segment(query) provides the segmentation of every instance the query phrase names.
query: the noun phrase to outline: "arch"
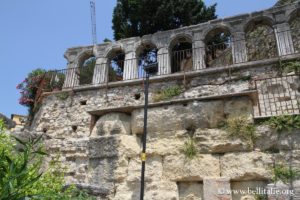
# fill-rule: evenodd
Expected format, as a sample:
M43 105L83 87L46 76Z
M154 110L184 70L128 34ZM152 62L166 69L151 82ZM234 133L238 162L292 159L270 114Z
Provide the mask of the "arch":
M106 55L107 60L108 78L108 82L112 82L121 81L123 80L124 64L125 58L125 53L121 47L122 46L113 46L109 48L105 55Z
M138 78L140 78L144 77L145 73L144 72L144 67L148 65L149 64L156 63L158 62L157 53L158 51L157 46L150 41L142 41L136 49L135 56L136 54L137 66L137 74Z
M107 48L106 49L104 53L104 57L107 58L111 57L114 52L121 51L123 51L123 48L121 44L115 44L113 45L112 45Z
M77 63L76 73L78 77L79 83L79 85L82 85L91 84L93 80L93 78L96 62L96 58L94 55L92 50L87 50L89 51L85 51L78 56Z
M265 59L272 58L278 56L277 43L275 33L273 28L274 22L271 18L264 16L260 17L258 17L251 20L246 24L245 29L245 40L247 52L248 61L262 60Z
M76 59L77 63L77 66L75 67L82 67L83 64L85 60L87 60L89 58L94 56L93 51L91 50L87 50L83 52L78 55Z
M193 54L192 43L193 41L191 36L186 34L179 34L171 38L169 45L169 53L171 61L171 73L174 73L182 71L191 71L193 66Z
M296 53L299 53L300 51L300 36L299 32L300 26L300 8L299 8L295 10L289 15L288 21L290 26L291 35L294 48Z
M223 24L218 24L212 27L208 28L204 30L202 36L203 34L203 40L205 43L205 40L207 40L211 34L219 30L225 30L231 33L234 33L234 31L229 25L222 23Z
M246 33L253 30L257 25L265 25L271 27L273 27L275 23L274 19L271 18L267 16L261 16L253 18L252 18L248 20L245 24L243 28L244 32Z
M206 34L204 39L205 47L205 55L206 66L209 67L219 67L228 65L232 64L232 35L229 27L222 25L221 26L217 26L209 30Z

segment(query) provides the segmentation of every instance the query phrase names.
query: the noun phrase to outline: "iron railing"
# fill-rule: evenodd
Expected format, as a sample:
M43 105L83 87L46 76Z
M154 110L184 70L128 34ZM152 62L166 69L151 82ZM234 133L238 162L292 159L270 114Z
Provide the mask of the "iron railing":
M291 75L278 77L270 78L259 79L255 80L255 88L257 91L258 110L256 114L255 112L256 117L266 117L282 115L295 114L300 114L300 90L299 92L300 84L300 75L294 74L296 75Z

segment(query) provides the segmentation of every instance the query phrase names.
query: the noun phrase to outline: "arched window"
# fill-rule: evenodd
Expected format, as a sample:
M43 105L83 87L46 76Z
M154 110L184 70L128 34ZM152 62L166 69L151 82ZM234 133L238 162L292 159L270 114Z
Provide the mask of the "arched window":
M143 44L138 48L136 53L138 60L138 68L137 70L138 78L141 78L145 76L144 67L150 64L157 63L157 50L156 46L150 43L148 44Z
M256 21L250 22L245 31L246 45L248 60L249 61L261 60L275 57L278 55L277 48L276 39L274 31L271 25L268 21L263 20L260 20Z
M293 14L289 22L291 31L292 39L294 47L296 53L299 53L300 51L300 20L300 9L293 13Z
M206 48L205 47L206 57L206 66L209 67L217 67L226 66L232 64L232 50L231 43L232 39L230 31L224 28L218 28L211 30L206 36L205 40L205 44Z
M122 81L123 79L124 66L125 54L122 50L116 50L118 51L113 51L108 58L108 70L109 68L108 75L108 81L111 82Z
M80 59L79 66L77 69L77 74L79 78L79 85L81 85L92 84L94 71L96 62L96 60L95 56L88 54L87 54Z
M171 42L170 50L171 48L171 73L174 73L182 71L191 71L193 66L193 59L192 42L189 38L185 37L179 37L175 39Z

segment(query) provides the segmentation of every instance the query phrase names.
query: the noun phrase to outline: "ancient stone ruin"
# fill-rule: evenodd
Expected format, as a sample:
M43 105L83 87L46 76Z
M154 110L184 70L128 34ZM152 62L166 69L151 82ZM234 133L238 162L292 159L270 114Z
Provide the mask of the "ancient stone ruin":
M300 199L300 180L297 176L291 184L277 183L272 180L274 164L280 163L294 169L300 169L300 137L299 130L279 134L275 129L263 123L256 123L269 118L286 114L297 115L300 111L300 81L298 72L284 71L284 64L300 59L300 2L274 7L266 10L222 19L218 19L205 23L133 38L91 46L69 48L64 55L68 62L67 69L48 73L45 79L52 87L41 88L39 101L41 106L32 123L31 130L36 133L45 135L46 148L53 157L59 154L62 162L67 168L66 179L101 199L126 200L139 200L141 164L141 140L143 132L143 117L145 73L143 67L148 63L158 63L158 72L150 78L149 97L145 200L239 200L264 198L253 194L230 193L230 189L246 191L250 188L276 188L280 191L291 189L295 194L292 199ZM227 120L241 117L255 124L255 141L239 137L230 137L226 128ZM186 151L194 148L196 153L189 157ZM278 198L270 193L269 200ZM284 196L280 199L290 199L290 196ZM216 43L216 38L223 38Z

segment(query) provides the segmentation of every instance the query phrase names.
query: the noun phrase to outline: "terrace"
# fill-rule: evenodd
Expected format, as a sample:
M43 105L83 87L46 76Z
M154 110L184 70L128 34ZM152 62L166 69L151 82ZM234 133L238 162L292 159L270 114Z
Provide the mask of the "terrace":
M223 19L214 20L206 23L148 35L142 37L130 38L110 43L106 43L95 46L80 47L68 49L65 56L68 61L68 69L50 71L45 75L38 90L38 98L45 92L76 90L75 91L139 84L144 81L145 74L143 69L146 65L155 63L159 66L157 73L151 77L151 81L162 82L171 79L202 76L208 74L241 69L293 60L300 58L300 4L298 3L249 14ZM300 76L296 73L288 76L277 75L263 79L254 79L258 105L256 117L263 117L284 114L299 114L299 95L297 90ZM281 89L273 88L275 84L280 85Z

